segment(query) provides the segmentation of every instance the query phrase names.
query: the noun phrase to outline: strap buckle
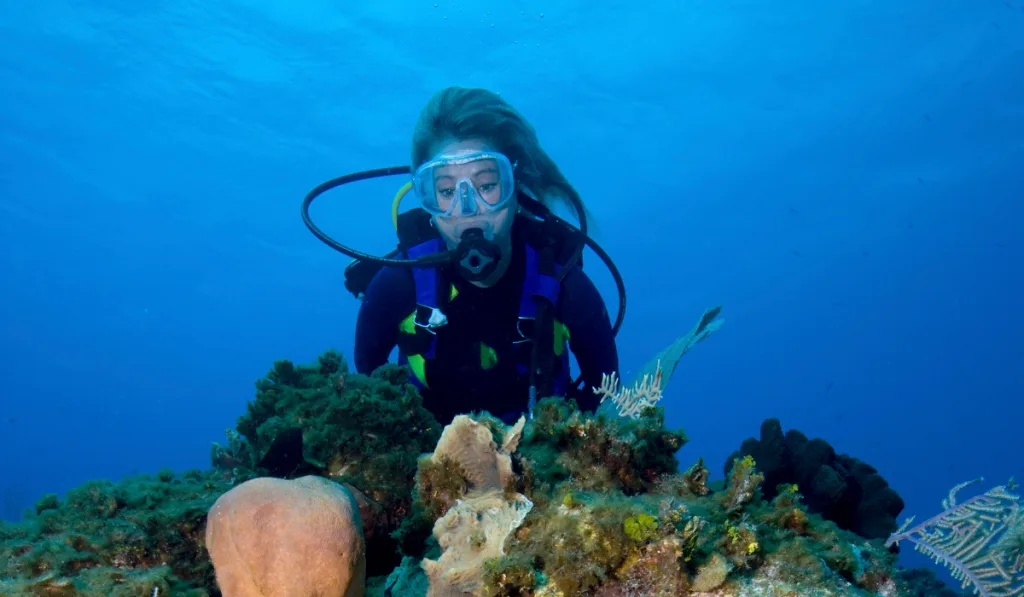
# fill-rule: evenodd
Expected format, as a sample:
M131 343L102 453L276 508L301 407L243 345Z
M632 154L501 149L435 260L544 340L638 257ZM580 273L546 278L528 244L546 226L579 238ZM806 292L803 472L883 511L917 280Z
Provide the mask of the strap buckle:
M519 317L516 324L516 330L520 337L520 338L512 341L513 345L522 344L533 341L535 336L537 323L535 317Z
M423 305L417 305L417 312L413 322L415 326L424 330L432 334L436 334L436 330L448 323L446 315L437 308Z

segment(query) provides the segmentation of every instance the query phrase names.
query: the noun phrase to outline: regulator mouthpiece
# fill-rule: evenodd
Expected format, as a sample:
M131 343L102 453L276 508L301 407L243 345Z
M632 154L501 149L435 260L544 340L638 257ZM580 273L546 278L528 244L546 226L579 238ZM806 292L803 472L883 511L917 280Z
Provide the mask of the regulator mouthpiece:
M470 228L463 233L456 249L456 256L455 263L461 275L468 280L474 282L481 281L489 277L496 269L501 257L501 251L497 244L485 238L483 231L479 228Z

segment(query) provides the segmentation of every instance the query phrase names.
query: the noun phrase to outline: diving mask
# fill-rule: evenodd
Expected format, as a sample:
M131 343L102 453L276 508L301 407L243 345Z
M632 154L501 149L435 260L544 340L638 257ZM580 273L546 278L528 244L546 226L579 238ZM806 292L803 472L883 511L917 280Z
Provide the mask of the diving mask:
M440 155L420 166L413 175L413 188L425 211L434 216L469 216L500 209L506 205L515 194L514 167L505 155L491 151L478 151L460 155Z

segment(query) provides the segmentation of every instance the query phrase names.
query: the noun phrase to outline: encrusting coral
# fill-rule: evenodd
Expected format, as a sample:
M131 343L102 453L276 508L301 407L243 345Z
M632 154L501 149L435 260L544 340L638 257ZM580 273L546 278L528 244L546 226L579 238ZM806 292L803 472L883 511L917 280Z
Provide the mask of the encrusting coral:
M665 428L663 407L654 403L625 418L614 412L583 413L573 401L549 397L538 402L531 416L510 427L486 413L461 414L442 430L425 410L404 369L387 365L370 376L348 373L338 354L330 351L307 367L280 360L257 386L257 395L224 446L214 446L212 470L137 476L118 482L89 482L62 499L46 496L22 522L0 525L0 596L182 595L192 597L220 595L204 540L208 513L217 499L249 479L264 477L296 478L311 475L343 487L356 499L366 541L366 596L544 597L567 596L623 597L685 595L752 597L765 595L856 596L953 596L926 571L901 569L882 538L858 535L808 509L802 486L774 481L756 452L735 456L724 481L709 482L710 471L701 459L682 469L677 455L688 440L682 430ZM1008 561L1020 565L1020 515L1017 509L998 548Z

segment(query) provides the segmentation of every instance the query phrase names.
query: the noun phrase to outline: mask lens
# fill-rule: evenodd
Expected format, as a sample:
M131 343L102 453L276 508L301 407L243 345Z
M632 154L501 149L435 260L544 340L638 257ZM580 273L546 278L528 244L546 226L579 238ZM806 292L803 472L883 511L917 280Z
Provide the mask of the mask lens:
M511 189L506 190L505 186L512 187L512 180L504 181L494 160L489 160L481 163L484 167L477 176L475 182L475 188L479 196L486 204L493 207L501 204L505 197L510 194Z
M512 174L512 166L504 155L493 152L480 152L462 156L441 156L421 166L414 176L413 187L425 210L434 215L466 215L478 213L481 209L492 210L501 208L513 197L515 184Z

